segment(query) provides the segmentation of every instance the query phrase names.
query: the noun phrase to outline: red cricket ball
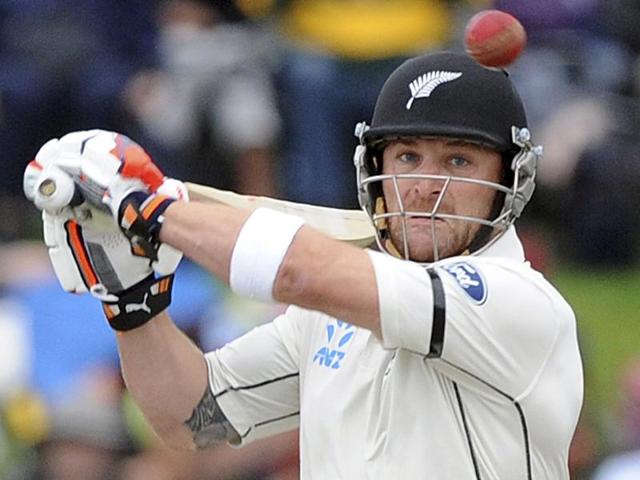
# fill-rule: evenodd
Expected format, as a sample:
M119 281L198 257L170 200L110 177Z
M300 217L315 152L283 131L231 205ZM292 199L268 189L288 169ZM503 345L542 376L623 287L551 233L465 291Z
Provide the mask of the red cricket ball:
M473 16L469 21L466 27L464 40L467 53L483 66L501 68L513 63L523 50L526 43L526 32L520 22L513 16L505 12L497 10L483 10Z

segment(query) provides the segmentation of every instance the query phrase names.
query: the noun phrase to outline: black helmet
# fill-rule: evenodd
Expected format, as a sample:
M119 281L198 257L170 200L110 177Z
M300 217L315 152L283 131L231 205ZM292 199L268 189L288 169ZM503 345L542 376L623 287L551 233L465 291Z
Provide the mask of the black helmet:
M464 54L444 52L416 57L405 62L390 75L379 94L370 128L363 135L364 144L371 144L386 137L427 135L432 136L447 136L467 139L481 143L499 151L507 151L513 148L511 127L527 128L527 120L522 102L505 71L482 67L470 57Z
M357 170L358 190L360 205L371 217L378 233L378 245L385 250L388 243L385 220L396 213L387 212L381 207L382 181L389 180L388 175L381 175L381 150L385 143L396 138L409 137L450 137L484 145L501 153L507 166L506 185L496 184L492 187L503 193L504 202L497 209L495 219L470 219L491 228L507 229L520 214L533 193L536 163L543 150L531 143L524 106L506 71L486 68L465 54L443 52L420 56L407 60L392 73L383 86L378 98L370 126L363 122L356 125L356 135L361 140L354 157ZM396 212L404 218L412 216L412 212ZM430 216L445 218L443 214L431 211ZM489 235L482 243L482 250L488 245ZM414 212L415 216L425 216L425 212ZM500 236L490 236L493 242Z

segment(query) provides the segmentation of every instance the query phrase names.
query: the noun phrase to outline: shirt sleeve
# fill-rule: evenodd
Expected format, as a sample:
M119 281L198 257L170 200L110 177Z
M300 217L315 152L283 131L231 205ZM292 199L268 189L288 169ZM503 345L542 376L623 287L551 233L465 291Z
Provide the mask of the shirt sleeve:
M241 444L298 427L299 419L299 373L298 322L290 309L270 323L258 327L221 348L206 354L209 373L209 384L218 404L229 421L241 436Z
M427 355L432 335L432 319L430 315L423 321L418 320L417 312L431 313L433 309L433 293L430 280L424 268L418 264L397 259L387 255L372 251L368 251L374 267L378 292L378 297L383 346L388 349L401 348ZM407 286L411 287L410 291L405 290Z
M457 257L428 268L372 252L372 256L378 289L381 327L384 348L403 348L422 356L457 381L499 391L514 398L524 394L545 366L559 334L561 324L573 318L573 313L555 290L537 273L523 263L501 259L483 259L475 257Z

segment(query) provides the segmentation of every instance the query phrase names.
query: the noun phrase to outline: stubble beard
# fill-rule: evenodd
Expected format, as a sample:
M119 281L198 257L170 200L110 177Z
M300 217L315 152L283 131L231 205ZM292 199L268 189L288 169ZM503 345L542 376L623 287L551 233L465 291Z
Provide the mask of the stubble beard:
M465 253L481 225L463 220L448 220L436 224L435 239L438 249L436 259L433 244L432 224L427 222L423 225L407 226L407 241L409 248L409 259L418 262L430 263L445 258L461 255ZM397 217L388 218L390 236L394 245L404 259L406 258L404 247L404 232L401 218Z

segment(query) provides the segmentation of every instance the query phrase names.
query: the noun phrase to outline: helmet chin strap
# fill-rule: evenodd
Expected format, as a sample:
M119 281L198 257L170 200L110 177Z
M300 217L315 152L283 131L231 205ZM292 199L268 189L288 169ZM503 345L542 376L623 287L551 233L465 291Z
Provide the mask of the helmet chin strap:
M387 213L384 197L380 196L376 198L375 205L375 215L381 215ZM380 217L375 222L375 227L380 230L384 230L388 229L388 225L386 217Z
M492 227L485 225L480 225L480 227L467 247L467 251L477 251L489 243L496 231L496 227ZM498 191L494 199L489 218L493 219L497 219L503 207L504 201L504 194Z
M388 224L386 217L376 219L375 223L375 227L378 232L380 232L380 235L384 249L388 253L397 258L405 259L404 257L400 252L393 242L389 233ZM387 213L384 197L380 196L375 199L375 215L381 215Z
M390 237L389 237L385 239L384 244L387 251L389 253L393 256L402 259L404 259L404 257L397 248L393 242Z

